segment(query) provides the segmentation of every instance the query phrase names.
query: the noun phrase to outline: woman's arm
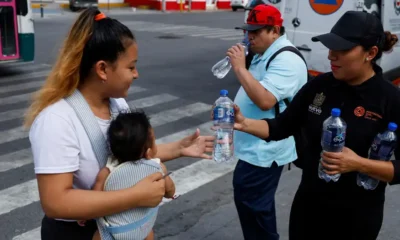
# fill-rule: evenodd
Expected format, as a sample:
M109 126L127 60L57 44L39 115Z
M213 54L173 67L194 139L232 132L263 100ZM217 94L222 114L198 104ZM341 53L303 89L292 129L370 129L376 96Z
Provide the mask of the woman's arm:
M235 105L235 129L244 132L251 134L267 141L276 141L284 139L294 134L295 131L300 128L304 121L305 117L307 113L307 104L310 92L310 82L301 88L287 108L276 118L272 119L263 119L259 120L246 118L240 113L240 109Z
M365 158L360 158L360 163L358 168L360 172L379 180L385 182L392 182L394 178L394 166L392 162L388 162L377 160L373 160Z
M105 191L85 190L73 189L73 173L64 173L62 174L38 174L37 176L40 199L44 211L47 216L52 218L73 219L92 219L117 213L138 207L155 207L160 203L165 193L165 182L162 178L162 173L155 173L142 180L133 187L117 191Z

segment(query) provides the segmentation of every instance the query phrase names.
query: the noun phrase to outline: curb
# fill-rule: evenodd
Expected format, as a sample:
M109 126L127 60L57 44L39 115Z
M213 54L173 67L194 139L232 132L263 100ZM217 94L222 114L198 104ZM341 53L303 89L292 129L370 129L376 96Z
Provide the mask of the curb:
M130 7L129 3L99 3L98 6L98 8L109 8L107 7L114 8L122 8L126 7L128 8ZM41 6L45 7L50 4L44 3L43 4L37 3L32 3L31 6L34 9L39 9ZM59 6L59 7L64 9L68 9L69 7L69 3L61 3L57 5Z

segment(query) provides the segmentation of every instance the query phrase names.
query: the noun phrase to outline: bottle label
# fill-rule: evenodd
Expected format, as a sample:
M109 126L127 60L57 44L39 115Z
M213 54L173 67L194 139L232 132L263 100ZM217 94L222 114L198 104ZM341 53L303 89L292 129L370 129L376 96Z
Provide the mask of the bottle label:
M376 138L371 146L370 159L381 160L390 160L390 159L392 156L396 147L396 142L394 141L388 141L377 139Z
M218 107L218 106L214 108L214 121L217 121L223 123L234 123L234 109L229 107Z
M323 131L323 140L324 144L328 145L332 147L342 147L344 144L346 135L346 131L345 129L335 128L329 128Z

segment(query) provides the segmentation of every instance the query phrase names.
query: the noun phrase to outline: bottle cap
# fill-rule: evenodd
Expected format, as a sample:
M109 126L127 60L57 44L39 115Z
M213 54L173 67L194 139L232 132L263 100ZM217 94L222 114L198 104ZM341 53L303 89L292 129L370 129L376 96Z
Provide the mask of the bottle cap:
M397 128L397 124L393 122L390 122L388 125L388 129L391 131L395 131Z
M228 90L222 89L224 90L220 90L220 96L227 96L228 94Z
M331 112L331 115L335 117L339 117L341 114L341 110L338 108L333 108Z

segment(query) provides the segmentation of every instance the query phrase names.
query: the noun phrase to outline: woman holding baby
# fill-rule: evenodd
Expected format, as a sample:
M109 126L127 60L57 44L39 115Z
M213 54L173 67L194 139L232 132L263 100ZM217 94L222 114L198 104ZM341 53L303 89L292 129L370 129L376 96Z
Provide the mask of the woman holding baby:
M71 28L52 71L36 96L26 115L25 126L30 128L29 137L31 144L41 203L45 214L43 219L41 232L43 240L62 239L91 240L98 227L93 219L118 213L140 207L156 207L166 193L165 180L160 172L149 175L132 187L116 191L96 191L92 189L101 168L97 160L94 148L81 122L73 108L69 105L65 98L78 91L83 96L95 117L102 132L106 137L114 108L123 109L128 108L125 98L132 83L138 76L136 65L138 54L138 47L132 32L118 21L107 17L96 9L89 8L80 15ZM210 158L205 153L212 151L213 137L202 137L198 130L194 134L176 142L158 145L155 157L163 162L184 156L200 158ZM84 226L79 226L76 220L87 220ZM116 104L110 105L110 99L114 99Z

